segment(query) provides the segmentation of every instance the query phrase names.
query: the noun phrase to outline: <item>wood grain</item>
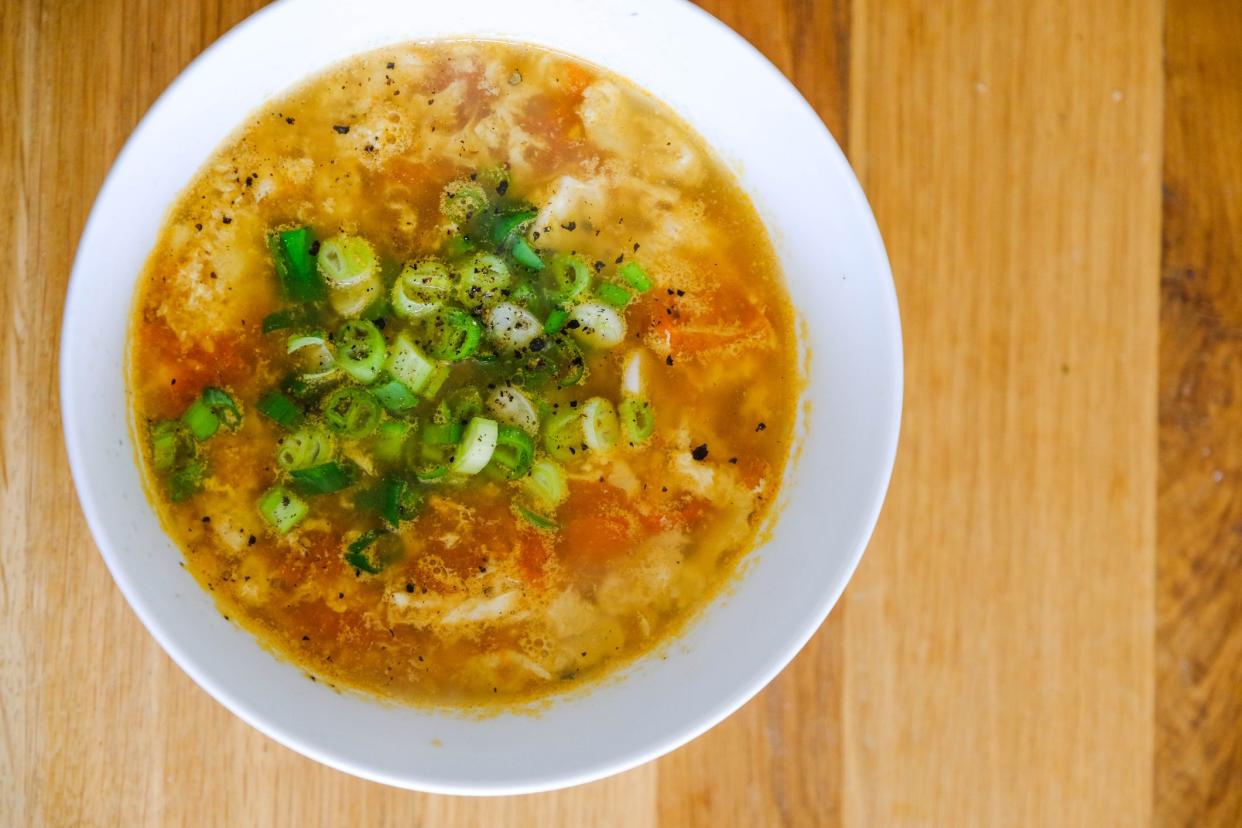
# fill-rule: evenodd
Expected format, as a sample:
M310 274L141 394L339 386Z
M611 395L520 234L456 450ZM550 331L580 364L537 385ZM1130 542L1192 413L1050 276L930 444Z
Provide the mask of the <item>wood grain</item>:
M249 729L191 684L145 633L109 579L75 504L56 419L56 340L68 271L87 210L115 154L146 107L198 52L260 4L260 0L11 1L0 5L0 193L0 249L10 253L0 276L0 825L840 825L1242 825L1242 539L1235 395L1242 312L1236 281L1242 261L1242 11L1232 0L1039 0L1027 4L965 0L705 0L704 5L757 45L798 85L850 153L885 234L901 296L907 359L906 421L892 490L875 539L840 607L791 667L746 708L687 748L623 776L561 793L510 799L469 800L412 794L353 779L305 760Z
M881 525L848 592L845 643L845 823L852 825L1142 825L1150 819L1152 734L1157 314L1160 223L1161 6L1156 2L1054 0L1040 3L859 3L854 18L850 128L851 155L886 237L902 303L908 377L902 447Z
M1242 826L1242 500L1238 496L1242 459L1238 388L1242 388L1242 139L1242 5L1231 1L1171 0L1168 9L1165 39L1166 69L1162 294L1159 405L1158 658L1155 812L1162 825Z

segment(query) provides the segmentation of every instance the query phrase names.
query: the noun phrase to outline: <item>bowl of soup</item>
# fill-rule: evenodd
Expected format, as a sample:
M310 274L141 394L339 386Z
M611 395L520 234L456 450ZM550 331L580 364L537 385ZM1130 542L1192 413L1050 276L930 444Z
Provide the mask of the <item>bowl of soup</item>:
M89 524L115 580L145 625L185 672L237 715L300 753L365 778L425 791L491 794L544 790L599 778L655 757L703 732L759 691L807 641L844 589L872 531L891 470L900 415L901 337L891 277L876 225L845 159L811 109L773 67L723 25L688 4L601 2L586 17L575 4L474 2L426 9L377 0L363 4L280 2L245 21L196 60L155 104L123 150L99 195L81 241L66 306L61 357L62 410L70 463Z

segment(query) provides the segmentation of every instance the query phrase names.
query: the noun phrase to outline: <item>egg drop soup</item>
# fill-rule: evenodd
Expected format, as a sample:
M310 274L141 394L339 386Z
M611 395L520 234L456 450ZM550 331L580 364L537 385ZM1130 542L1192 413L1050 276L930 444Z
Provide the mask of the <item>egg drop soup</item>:
M174 203L139 283L131 326L128 370L134 426L150 498L190 570L226 616L319 681L408 703L474 707L522 701L580 685L668 640L730 577L770 516L790 451L799 379L791 309L771 244L751 203L724 164L669 108L610 72L549 50L500 42L448 41L383 48L333 67L255 113L215 153Z

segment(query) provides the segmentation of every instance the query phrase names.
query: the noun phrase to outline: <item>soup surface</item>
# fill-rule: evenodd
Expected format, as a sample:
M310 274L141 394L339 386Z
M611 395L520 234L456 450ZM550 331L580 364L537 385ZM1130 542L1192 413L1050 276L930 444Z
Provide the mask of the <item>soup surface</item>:
M728 578L771 509L790 449L798 377L792 317L771 245L751 204L725 167L669 109L614 75L557 53L515 44L463 41L391 46L342 63L259 111L211 158L174 205L140 281L131 329L130 388L150 496L193 573L227 615L316 679L413 703L468 705L525 700L593 678L664 640Z

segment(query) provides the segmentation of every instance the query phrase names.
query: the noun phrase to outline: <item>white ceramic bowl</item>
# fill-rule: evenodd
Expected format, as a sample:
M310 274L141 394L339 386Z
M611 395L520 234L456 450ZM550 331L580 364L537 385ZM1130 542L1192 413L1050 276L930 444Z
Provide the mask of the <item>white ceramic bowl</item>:
M239 717L296 751L347 772L389 784L432 792L490 794L527 792L573 785L628 769L687 742L741 706L783 668L823 621L856 566L877 518L894 459L902 393L901 340L896 298L883 245L867 203L842 154L811 108L777 70L731 30L686 2L632 0L474 0L412 4L402 0L283 0L244 21L195 60L153 106L125 146L98 196L80 243L65 308L61 355L62 412L69 459L87 521L119 587L150 632L192 678ZM801 452L785 483L783 507L769 542L752 555L735 589L715 602L660 657L641 658L617 680L557 700L540 715L504 714L482 719L382 704L309 682L298 668L269 656L247 633L225 621L179 562L182 555L162 531L141 487L128 425L123 359L132 290L168 206L217 144L262 102L336 60L389 43L445 36L482 36L544 44L618 71L670 104L732 163L772 233L811 354Z

